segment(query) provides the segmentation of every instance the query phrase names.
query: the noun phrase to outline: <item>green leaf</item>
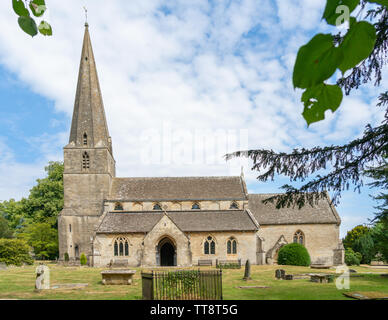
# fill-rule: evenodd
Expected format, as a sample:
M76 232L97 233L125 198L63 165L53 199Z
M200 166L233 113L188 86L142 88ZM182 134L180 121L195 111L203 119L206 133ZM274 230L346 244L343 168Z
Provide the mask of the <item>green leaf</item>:
M333 36L329 34L317 34L305 45L299 49L293 71L293 81L294 87L305 88L311 87L317 85L332 76L342 61L343 57L343 52L334 46L333 41Z
M338 14L336 11L339 6L343 5L348 7L349 11L349 15L356 8L360 1L361 0L327 0L325 9L322 18L326 20L328 24L333 25L340 25L342 21L337 21L337 19L344 20L340 18L347 18L344 16L345 12L341 10L339 10Z
M43 15L46 10L45 1L46 0L34 0L32 1L31 1L29 6L31 10L34 15L34 16L39 17Z
M366 0L371 3L375 3L388 7L388 0Z
M301 100L304 104L304 110L302 114L306 121L309 126L310 124L324 119L324 115L325 111L329 109L333 112L337 110L341 103L343 96L341 88L336 85L327 85L323 83L318 85L311 88L306 89L302 96Z
M40 33L46 36L51 36L52 34L52 29L50 25L51 24L49 24L45 21L41 21L41 22L38 27Z
M19 17L18 20L19 25L24 32L25 30L25 32L33 37L34 36L38 33L38 29L34 20L30 17L26 17L22 16L23 17Z
M21 0L12 0L12 5L14 10L16 14L22 17L22 16L27 17L30 15L28 10L25 6L23 1Z
M375 44L376 38L376 33L375 29L373 25L365 21L359 21L361 22L352 23L349 30L345 36L343 41L339 47L339 49L343 51L344 58L342 62L339 66L339 68L344 74L347 69L348 70L354 67L359 63L370 55L373 50Z

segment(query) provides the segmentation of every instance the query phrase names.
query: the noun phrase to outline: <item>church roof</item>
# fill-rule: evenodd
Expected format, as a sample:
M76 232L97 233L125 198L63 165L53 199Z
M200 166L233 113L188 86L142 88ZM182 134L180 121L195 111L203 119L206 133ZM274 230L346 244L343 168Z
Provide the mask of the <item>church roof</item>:
M183 231L189 232L202 231L212 232L213 231L256 231L257 227L245 210L205 211L171 211L167 213L171 220ZM111 212L107 213L99 227L96 233L121 233L144 232L149 232L153 227L162 217L164 213L152 211L153 212Z
M317 204L312 207L308 204L300 209L296 206L287 208L276 209L275 204L270 203L266 204L262 203L263 200L275 195L276 194L248 194L248 200L249 208L252 213L260 225L296 224L305 224L316 223L329 224L334 223L339 225L341 221L339 216L334 206L329 203L329 199L320 199Z
M180 201L183 200L234 200L247 199L245 183L239 175L232 177L157 177L135 178L114 178L112 184L109 200L153 201L172 200Z
M87 147L108 147L111 151L111 141L109 135L104 108L97 72L96 65L92 48L88 27L86 23L80 63L77 87L71 128L68 148L72 146L79 147L85 147L84 142L84 134L87 134Z

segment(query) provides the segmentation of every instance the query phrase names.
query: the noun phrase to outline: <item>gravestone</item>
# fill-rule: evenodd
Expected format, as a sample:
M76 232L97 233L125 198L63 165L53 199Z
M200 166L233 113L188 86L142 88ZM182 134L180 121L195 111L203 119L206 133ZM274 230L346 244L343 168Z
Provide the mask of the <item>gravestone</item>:
M5 263L1 262L0 263L0 270L7 270L7 267Z
M286 273L285 270L281 269L277 269L275 272L275 277L278 279L284 279Z
M41 290L50 289L50 272L48 267L44 265L39 265L36 269L36 274L35 289L37 290Z
M245 267L244 277L243 280L251 280L250 264L249 258L246 262Z
M291 274L287 275L285 275L284 279L287 280L293 280L293 275Z

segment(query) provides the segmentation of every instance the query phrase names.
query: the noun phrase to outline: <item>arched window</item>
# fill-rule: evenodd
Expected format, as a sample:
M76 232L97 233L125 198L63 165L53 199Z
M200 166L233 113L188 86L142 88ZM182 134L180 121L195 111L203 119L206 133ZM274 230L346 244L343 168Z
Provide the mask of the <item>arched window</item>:
M162 210L162 208L160 204L159 203L155 203L153 207L153 210Z
M215 242L211 236L208 236L204 243L204 254L215 254Z
M129 254L129 244L127 239L123 237L119 237L115 239L114 246L114 256L128 256Z
M239 209L238 203L235 201L233 201L230 205L230 209Z
M86 145L88 144L87 135L88 134L84 133L83 138L83 144Z
M302 245L304 245L305 239L305 237L302 231L298 230L299 231L296 231L294 235L293 240L294 243L298 243Z
M69 231L71 234L72 229L71 224L69 224Z
M192 208L190 209L195 210L200 210L200 205L196 202L192 204Z
M230 238L227 242L227 254L237 254L237 243L236 239L232 237L233 238Z
M123 207L121 203L119 202L115 203L114 211L115 210L123 210Z
M82 164L82 168L84 169L88 169L90 165L90 163L89 156L87 152L84 152L83 155Z

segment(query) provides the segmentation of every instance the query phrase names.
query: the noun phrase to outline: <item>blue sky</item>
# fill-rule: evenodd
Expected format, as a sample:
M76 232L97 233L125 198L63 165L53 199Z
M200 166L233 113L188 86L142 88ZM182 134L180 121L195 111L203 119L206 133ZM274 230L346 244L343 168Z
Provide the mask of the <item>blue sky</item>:
M300 91L292 89L291 75L297 49L306 42L317 32L335 32L334 27L329 27L320 19L326 1L255 1L251 0L231 1L143 1L139 2L94 0L84 1L72 0L65 3L48 1L48 18L55 30L52 38L37 37L32 39L18 29L16 17L7 1L0 3L0 200L25 197L36 179L44 175L43 167L51 160L62 160L62 147L67 143L74 99L83 34L84 13L82 6L88 6L90 30L117 167L117 176L158 176L237 175L243 166L250 192L270 193L279 191L279 187L289 180L279 176L274 182L260 183L255 180L257 173L249 170L251 163L245 160L225 163L221 157L224 153L241 148L270 148L280 151L288 151L295 147L340 144L361 135L366 123L378 124L383 115L375 106L379 90L368 85L346 97L340 109L334 114L327 112L325 121L307 127L301 115ZM337 209L343 221L341 233L373 217L375 203L369 198L370 190L364 187L361 194L345 191ZM194 143L197 132L205 135L205 143ZM159 154L171 149L174 155L166 160ZM195 162L191 159L202 152L209 157ZM230 135L226 140L216 140L217 133ZM216 144L205 144L215 138ZM382 87L388 83L383 79ZM169 137L166 128L171 131Z

